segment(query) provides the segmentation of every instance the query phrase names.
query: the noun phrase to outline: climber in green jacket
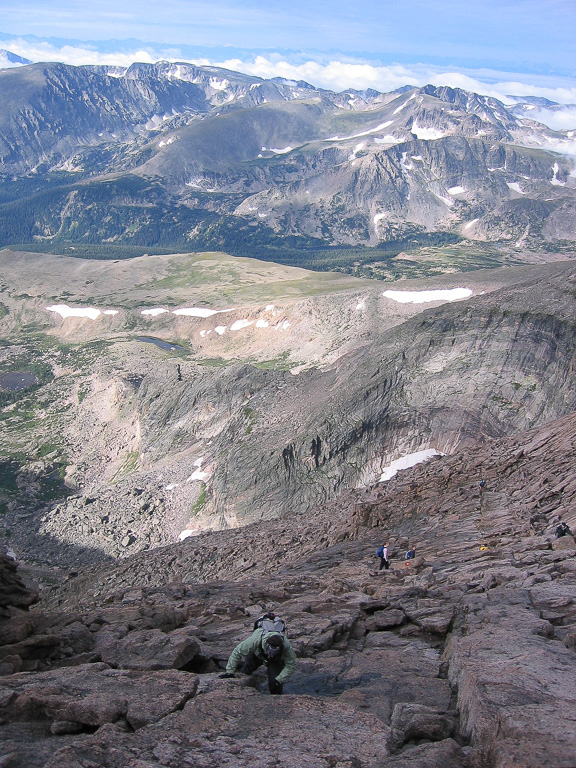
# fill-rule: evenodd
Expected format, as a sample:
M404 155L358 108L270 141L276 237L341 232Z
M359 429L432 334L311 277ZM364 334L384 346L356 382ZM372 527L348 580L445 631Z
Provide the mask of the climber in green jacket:
M246 674L251 674L264 663L268 670L268 685L270 693L276 695L283 693L283 683L295 672L296 662L296 656L287 637L277 632L270 632L258 627L250 636L235 647L228 660L225 673L219 676L223 678L233 678L237 669Z

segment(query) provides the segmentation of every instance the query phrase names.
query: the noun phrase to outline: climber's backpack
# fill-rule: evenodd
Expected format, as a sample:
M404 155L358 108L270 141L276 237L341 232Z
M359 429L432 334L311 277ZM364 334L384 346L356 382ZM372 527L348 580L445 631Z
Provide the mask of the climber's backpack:
M382 546L378 549L377 554L377 556L381 558L384 556L384 546Z
M286 628L285 623L281 618L270 612L264 614L257 619L254 624L254 630L261 628L266 633L275 632L285 636Z

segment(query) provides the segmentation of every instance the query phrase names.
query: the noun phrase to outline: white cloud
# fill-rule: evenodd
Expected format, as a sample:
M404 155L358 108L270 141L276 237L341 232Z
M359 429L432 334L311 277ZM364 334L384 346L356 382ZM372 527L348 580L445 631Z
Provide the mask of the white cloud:
M243 61L239 59L231 59L218 63L217 65L267 79L277 77L295 80L303 80L319 87L331 90L340 91L350 88L361 90L371 88L386 92L407 85L419 85L418 80L411 71L400 65L380 67L365 63L352 63L335 60L325 64L310 60L300 64L293 64L284 60L277 60L272 57L258 56L252 61Z
M56 61L71 65L101 65L110 66L117 65L127 67L134 62L153 63L162 57L144 50L135 50L131 52L122 52L102 53L87 47L67 45L61 47L57 47L49 43L39 41L33 42L20 38L0 42L0 48L4 48L12 53L35 62Z
M407 85L418 86L429 84L439 86L444 85L471 91L496 98L508 104L515 103L508 95L543 97L561 104L576 104L576 87L573 80L568 81L569 86L559 84L561 79L541 78L540 85L534 75L526 75L527 82L517 79L507 79L508 74L491 71L465 72L446 71L424 64L416 64L409 68L402 65L379 66L367 63L334 60L327 63L310 60L303 63L294 64L274 56L258 56L252 61L244 61L238 58L230 59L211 64L264 78L281 77L297 80L304 80L315 86L337 91L342 91L351 88L362 90L370 88L383 92L388 92ZM208 63L204 60L192 62L200 65ZM520 74L513 74L514 78L521 78Z
M538 79L532 76L526 76L532 82L523 82L519 79L513 80L496 79L497 73L490 73L490 82L481 79L482 73L480 72L473 76L459 72L448 72L431 73L427 82L437 86L449 86L455 88L459 88L495 98L506 104L514 104L515 100L509 96L533 96L542 97L563 104L570 104L576 102L576 86L569 87L553 84L547 79L540 85L532 83Z
M529 118L545 124L555 130L565 130L576 129L576 106L569 106L563 109L558 109L554 111L550 110L534 110L527 115Z
M313 54L299 54L296 64L277 53L219 60L202 57L183 57L174 49L167 54L161 45L137 48L132 51L100 52L91 44L66 45L59 47L47 42L14 38L0 41L0 47L33 61L59 61L73 65L85 64L128 67L133 62L151 63L163 59L174 61L187 61L198 66L217 66L266 79L276 77L294 81L303 80L315 86L336 91L343 91L350 88L361 90L371 88L385 93L405 85L418 86L429 84L456 87L493 97L511 105L514 101L509 95L543 97L562 104L576 105L576 82L570 78L503 72L485 69L474 70L463 68L459 71L447 70L426 63L381 65L359 60L351 60L343 54L340 58L329 61L315 60ZM539 111L529 115L555 128L575 128L576 108L572 106L564 112Z

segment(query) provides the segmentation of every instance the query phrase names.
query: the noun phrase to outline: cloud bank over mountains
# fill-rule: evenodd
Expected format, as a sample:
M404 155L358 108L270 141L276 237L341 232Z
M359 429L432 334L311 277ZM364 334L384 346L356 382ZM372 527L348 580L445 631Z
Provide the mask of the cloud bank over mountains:
M554 75L540 75L484 69L446 68L423 63L405 64L381 64L348 56L336 56L332 58L326 54L298 52L266 52L259 54L226 49L214 50L213 55L190 55L190 51L183 52L179 49L128 41L132 46L119 42L114 50L113 43L101 44L74 42L58 45L45 40L22 37L3 39L0 33L0 47L31 61L58 61L73 65L109 65L128 66L134 62L153 63L159 60L184 61L200 66L217 66L264 78L282 77L291 80L303 80L315 86L338 92L348 89L364 90L370 88L383 92L387 92L406 85L417 86L428 84L457 87L500 99L506 103L511 103L510 95L540 97L565 105L576 105L576 79ZM576 128L576 107L545 116L548 124L557 129ZM534 112L534 119L541 119L545 113ZM9 61L2 66L18 66Z

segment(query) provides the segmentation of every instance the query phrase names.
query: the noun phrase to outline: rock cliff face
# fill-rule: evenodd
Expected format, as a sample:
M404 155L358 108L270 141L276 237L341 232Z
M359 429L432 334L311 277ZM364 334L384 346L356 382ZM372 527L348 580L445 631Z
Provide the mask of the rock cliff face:
M51 389L67 407L60 423L66 440L68 497L36 505L29 499L24 509L8 497L7 519L16 552L35 551L42 559L63 563L92 562L103 557L121 557L177 539L181 532L235 527L259 520L311 511L319 504L338 497L347 488L373 484L391 462L424 450L451 454L473 443L518 432L575 410L574 395L569 384L574 363L574 267L569 263L520 270L515 285L475 296L468 301L381 319L376 307L383 299L372 294L333 297L332 313L337 306L342 326L349 320L353 330L339 357L333 350L323 366L294 373L237 363L213 367L188 359L155 356L104 358L106 366L79 385L76 377L64 378ZM320 318L331 306L326 298L316 311L312 302L293 305L288 313L296 359L300 341L307 345L309 335L324 338ZM42 487L59 466L48 461L40 477L24 476L10 482Z
M505 290L461 304L426 311L337 361L329 370L304 372L298 376L238 367L184 377L167 391L165 372L147 374L137 391L141 456L152 466L192 444L203 463L205 489L204 504L191 528L210 518L227 527L312 508L348 488L374 482L390 461L429 448L447 454L480 438L500 436L536 425L573 410L576 404L567 383L574 363L573 269L561 267L557 276L539 284L539 298L534 297L534 277L508 297Z
M215 768L221 764L367 768L383 764L461 768L570 768L576 749L574 678L576 575L574 538L554 538L555 524L562 518L575 528L576 483L573 474L576 421L572 414L541 428L463 448L453 457L439 457L308 514L262 522L237 531L217 532L138 556L119 565L86 571L44 593L43 604L26 612L13 606L10 621L0 623L0 701L5 764L14 768L104 766L202 765ZM284 697L268 697L262 673L223 680L217 679L234 644L247 635L264 606L284 616L298 659L297 672L286 684ZM386 538L391 542L392 569L376 571L375 549ZM417 557L406 567L402 556L409 543L416 547Z

